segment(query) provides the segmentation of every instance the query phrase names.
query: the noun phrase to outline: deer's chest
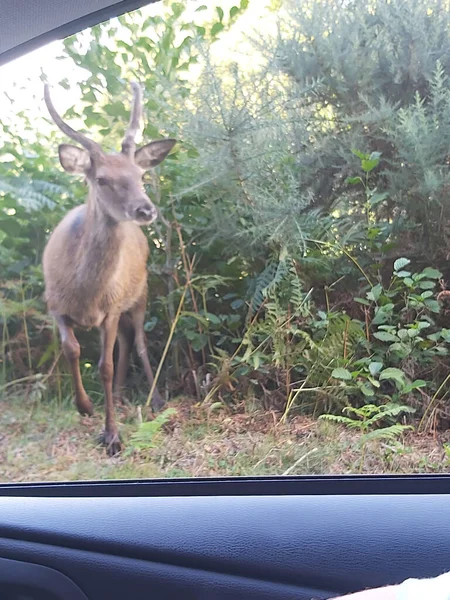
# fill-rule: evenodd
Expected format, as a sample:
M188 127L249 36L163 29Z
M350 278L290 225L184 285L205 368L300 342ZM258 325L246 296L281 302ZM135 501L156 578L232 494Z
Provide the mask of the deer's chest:
M77 296L80 300L75 307L72 303L70 311L72 317L81 327L99 327L102 323L107 315L113 312L121 313L129 310L137 301L142 291L142 286L130 285L129 278L119 278L113 274L110 280L104 281L102 286L94 293L89 293L89 289L86 289L85 293L81 298L79 290L85 286L79 286Z
M73 235L74 229L78 231L85 217L85 207L74 210L57 228L48 243L44 257L44 271L46 283L46 295L49 307L52 312L66 315L83 327L98 327L109 313L114 312L120 313L129 310L141 297L146 285L146 262L148 250L146 239L141 229L131 223L124 223L115 228L99 232L96 237ZM58 260L53 259L58 255Z

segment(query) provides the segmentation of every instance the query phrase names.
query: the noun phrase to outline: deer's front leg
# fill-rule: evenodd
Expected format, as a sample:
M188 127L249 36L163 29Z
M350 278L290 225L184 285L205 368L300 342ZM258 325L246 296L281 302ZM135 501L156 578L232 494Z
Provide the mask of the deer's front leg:
M56 320L59 330L64 354L70 366L74 385L75 395L75 401L78 412L82 415L93 415L93 405L83 386L79 365L80 351L80 346L75 336L72 325L68 319L62 316L57 316Z
M114 346L118 330L119 314L108 314L101 327L102 351L99 366L100 375L103 381L105 397L105 427L103 435L103 441L107 448L107 452L111 456L121 451L122 447L116 422L113 395L113 378L114 374L113 353Z

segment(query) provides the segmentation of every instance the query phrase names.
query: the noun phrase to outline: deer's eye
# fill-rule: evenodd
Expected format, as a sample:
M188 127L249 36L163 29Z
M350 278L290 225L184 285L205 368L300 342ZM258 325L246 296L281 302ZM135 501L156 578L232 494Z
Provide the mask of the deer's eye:
M108 179L102 178L101 177L96 179L97 184L101 186L105 186L109 185Z

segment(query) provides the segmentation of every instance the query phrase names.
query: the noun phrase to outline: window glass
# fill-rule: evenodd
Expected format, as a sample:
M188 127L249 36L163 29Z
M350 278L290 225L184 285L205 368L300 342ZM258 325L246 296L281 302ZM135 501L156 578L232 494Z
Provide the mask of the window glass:
M0 480L5 482L204 476L435 472L448 470L449 312L449 272L450 6L440 0L231 0L168 2L164 0L112 19L4 64L0 72Z

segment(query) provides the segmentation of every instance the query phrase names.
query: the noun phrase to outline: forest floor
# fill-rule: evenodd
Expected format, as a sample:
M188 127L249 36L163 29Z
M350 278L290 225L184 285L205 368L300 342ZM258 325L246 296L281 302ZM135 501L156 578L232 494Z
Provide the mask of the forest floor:
M362 444L359 433L331 423L302 416L294 416L286 423L279 422L281 415L270 411L261 411L248 404L233 409L208 410L186 399L171 402L174 412L166 423L154 431L149 442L134 445L132 434L138 430L143 412L135 405L119 408L118 415L122 436L127 448L119 455L110 459L96 438L102 427L102 411L100 407L93 418L81 418L69 402L61 406L56 403L34 402L19 396L0 398L0 482L8 482L186 477L372 473L412 473L445 472L450 471L449 434L418 434L410 431L394 442L378 440Z

